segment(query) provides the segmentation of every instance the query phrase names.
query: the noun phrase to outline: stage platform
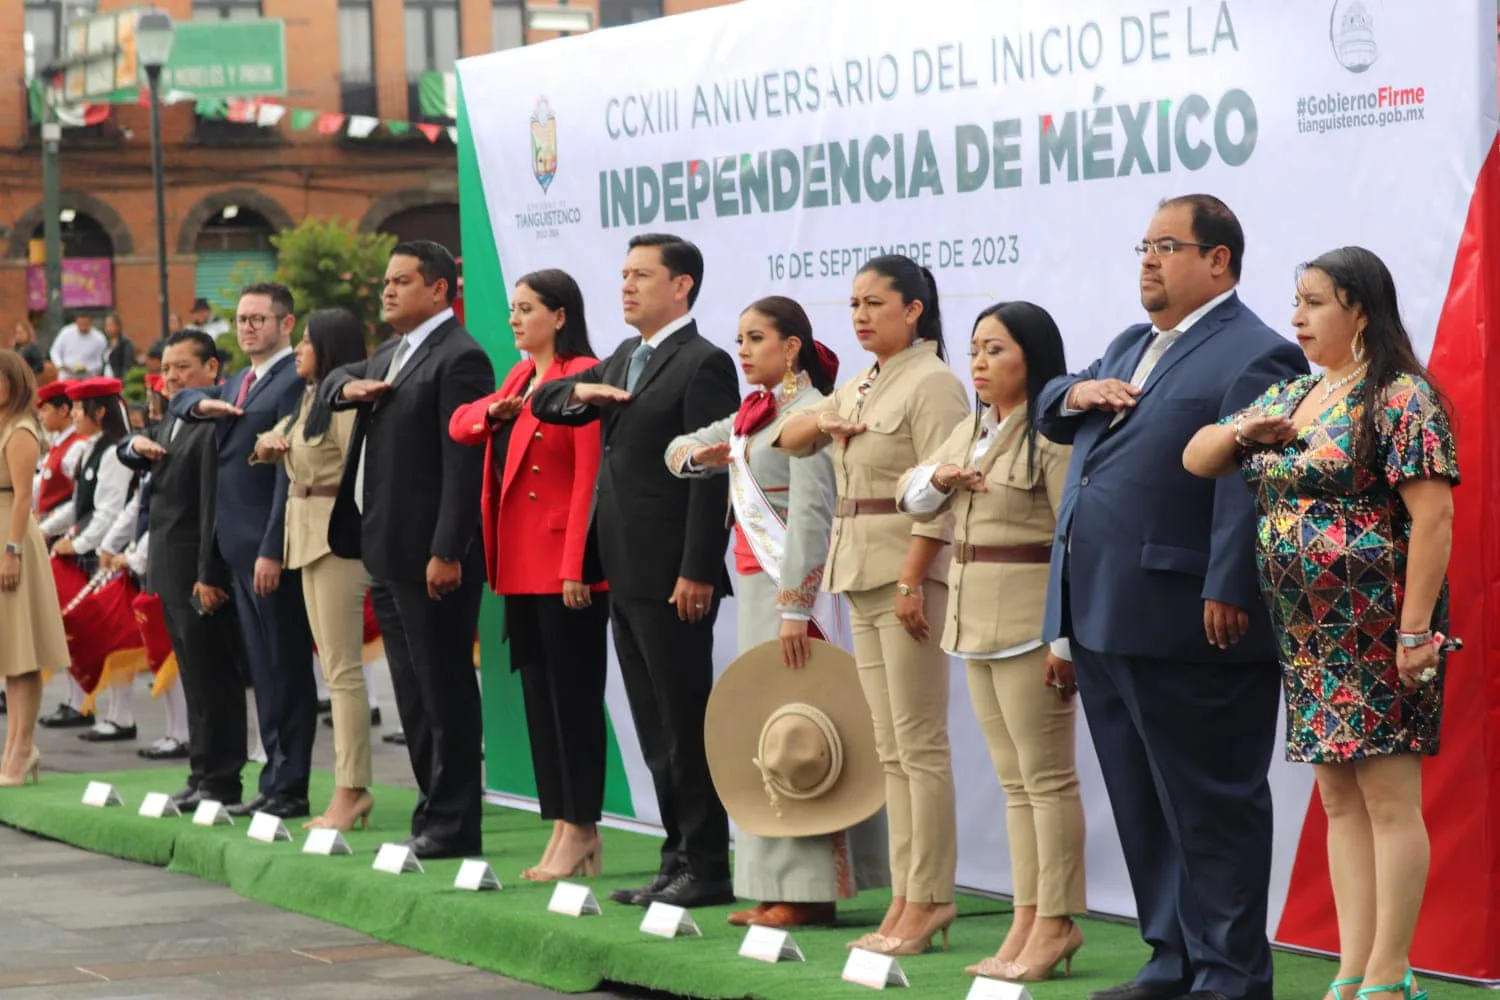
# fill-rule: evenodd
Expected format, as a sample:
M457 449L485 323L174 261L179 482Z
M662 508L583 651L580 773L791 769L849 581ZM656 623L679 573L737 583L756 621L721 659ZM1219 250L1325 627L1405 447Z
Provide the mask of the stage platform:
M453 888L460 861L431 862L423 874L390 875L370 869L379 844L404 837L415 792L378 786L372 827L348 834L351 856L317 857L300 854L305 833L292 822L293 842L269 844L247 839L248 820L231 827L196 827L187 816L157 820L135 814L147 792L174 792L175 771L134 770L99 774L42 774L41 786L0 790L0 822L83 848L218 882L252 899L348 927L382 940L565 992L585 992L606 983L628 984L686 997L797 1000L861 996L865 988L841 981L847 941L878 923L889 894L869 892L840 906L840 926L795 933L807 962L770 965L736 955L744 932L725 924L728 907L693 911L704 936L664 940L639 932L642 910L608 902L609 889L644 882L657 867L656 839L622 830L605 829L604 876L584 880L601 900L603 915L572 918L547 912L552 886L523 882L517 873L539 857L549 829L534 813L488 806L485 810L485 855L503 884L501 892L470 892ZM961 969L995 950L1009 925L1009 907L1002 901L965 895L952 935L952 950L902 960L913 998L963 998L971 983ZM1074 998L1129 978L1145 955L1133 926L1089 919L1083 923L1087 942L1074 965L1074 977L1031 987L1038 1000ZM1329 961L1281 953L1277 954L1277 996L1320 997L1335 970ZM112 782L125 806L93 809L80 803L90 780ZM1426 979L1432 1000L1479 1000L1487 991ZM314 778L313 802L325 802L332 785L327 773Z

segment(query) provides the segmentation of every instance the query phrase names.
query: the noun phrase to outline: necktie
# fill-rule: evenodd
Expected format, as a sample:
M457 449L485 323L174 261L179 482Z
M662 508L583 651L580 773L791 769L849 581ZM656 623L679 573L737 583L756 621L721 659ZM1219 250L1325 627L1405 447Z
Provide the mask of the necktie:
M409 350L410 343L407 337L403 336L394 352L384 380L389 383L395 378Z
M1139 362L1130 380L1131 384L1137 387L1143 387L1145 383L1167 350L1181 336L1181 332L1176 330L1156 332ZM1125 417L1129 410L1118 412L1110 423L1111 428L1117 426Z
M367 442L361 444L354 485L354 498L357 510L363 513L365 465ZM395 349L385 374L384 381L388 383L392 382L398 373L402 363L409 352L410 342L407 337L403 336Z
M645 368L655 348L643 342L633 351L628 367L625 387L627 392L634 391Z
M242 408L248 395L250 389L257 380L257 375L252 368L243 379L236 398L235 405L236 408Z

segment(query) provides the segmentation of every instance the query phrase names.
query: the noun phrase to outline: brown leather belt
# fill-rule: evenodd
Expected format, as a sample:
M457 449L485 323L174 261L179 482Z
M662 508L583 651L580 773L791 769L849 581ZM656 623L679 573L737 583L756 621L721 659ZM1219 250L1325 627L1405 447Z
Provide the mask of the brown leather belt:
M979 546L968 544L954 544L954 560L961 564L979 562L998 563L1043 564L1050 563L1052 551L1051 546L1041 545L1015 546Z
M312 485L293 483L289 485L289 496L296 498L321 497L336 498L339 493L339 487L335 485Z
M851 517L867 515L886 515L899 513L895 498L854 498L840 497L837 501L835 512L836 517Z

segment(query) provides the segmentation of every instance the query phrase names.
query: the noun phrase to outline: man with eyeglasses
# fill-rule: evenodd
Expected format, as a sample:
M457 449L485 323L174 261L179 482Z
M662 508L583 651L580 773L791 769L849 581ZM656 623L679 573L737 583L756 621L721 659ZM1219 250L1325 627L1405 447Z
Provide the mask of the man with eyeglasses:
M296 374L290 340L295 322L292 292L278 283L261 283L243 289L235 318L238 343L252 364L212 389L182 389L169 401L170 414L182 420L217 420L217 482L214 542L232 572L231 594L245 644L266 764L261 773L258 795L227 810L236 816L262 811L286 818L309 816L308 783L316 720L316 692L311 670L312 641L302 596L300 573L282 569L284 519L289 485L283 466L249 463L257 438L293 412L306 386ZM224 595L208 590L199 597L207 614L216 610Z
M1035 420L1043 435L1074 447L1051 562L1044 639L1070 637L1078 683L1131 879L1142 933L1153 954L1132 982L1093 993L1090 1000L1272 1000L1272 964L1266 931L1272 836L1271 798L1267 776L1276 733L1280 680L1275 642L1257 584L1253 496L1235 476L1213 481L1194 478L1181 465L1184 446L1197 429L1245 407L1269 385L1308 371L1300 349L1268 328L1236 295L1244 251L1244 233L1231 209L1212 195L1189 195L1163 201L1138 246L1140 300L1151 321L1129 327L1084 371L1052 380L1039 397Z

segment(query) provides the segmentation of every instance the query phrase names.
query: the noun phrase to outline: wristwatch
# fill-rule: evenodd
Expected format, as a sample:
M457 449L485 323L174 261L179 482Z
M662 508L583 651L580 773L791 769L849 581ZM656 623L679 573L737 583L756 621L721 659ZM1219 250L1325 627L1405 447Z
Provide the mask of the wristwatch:
M903 597L922 596L922 588L920 584L914 588L902 583L898 583L896 588L898 595Z
M1423 647L1432 643L1435 634L1430 630L1420 632L1398 632L1398 644L1404 648L1415 649Z
M4 548L5 555L13 555L19 558L22 553L22 549L19 543L6 541Z

